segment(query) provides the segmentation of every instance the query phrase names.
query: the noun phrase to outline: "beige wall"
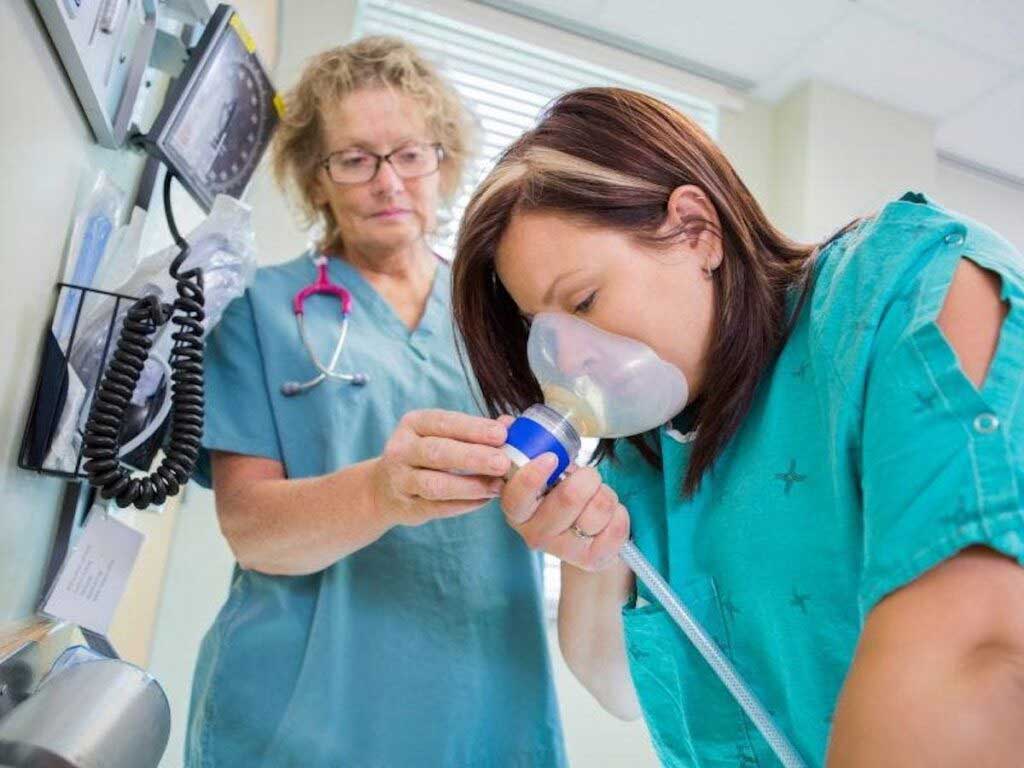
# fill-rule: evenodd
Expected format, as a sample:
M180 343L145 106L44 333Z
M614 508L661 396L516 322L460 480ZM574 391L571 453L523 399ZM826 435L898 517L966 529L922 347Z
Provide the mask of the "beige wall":
M356 12L356 3L352 0L339 0L331 3L286 3L283 8L279 33L279 60L274 74L275 84L280 92L286 91L296 82L308 57L321 50L347 42L351 34ZM309 237L301 225L300 217L278 188L269 171L268 163L264 163L253 182L249 200L255 211L254 223L260 262L264 264L274 264L294 258L304 251Z
M821 83L811 83L804 87L810 90L810 129L806 150L808 157L808 175L805 193L806 216L802 236L812 240L821 240L856 216L869 214L910 189L923 191L934 190L936 160L931 122Z
M761 101L749 100L742 110L723 109L720 115L717 141L744 182L769 214L774 216L776 212L777 192L775 185L776 174L773 165L776 154L775 132L778 121L777 109Z
M172 540L178 516L178 499L167 501L161 513L126 511L121 518L143 533L145 537L137 562L129 580L110 629L109 637L121 657L143 668L149 667L160 599L164 589Z
M773 107L753 100L745 111L724 114L721 144L743 175L748 173L753 182L748 184L775 222L794 238L809 242L820 240L856 216L868 214L909 189L933 191L936 185L936 159L932 140L933 126L927 121L821 83L803 83Z

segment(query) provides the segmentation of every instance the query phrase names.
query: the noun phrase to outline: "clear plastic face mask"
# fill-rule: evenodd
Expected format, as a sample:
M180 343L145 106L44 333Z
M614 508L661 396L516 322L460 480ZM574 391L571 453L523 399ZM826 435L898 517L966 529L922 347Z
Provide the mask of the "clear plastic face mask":
M685 376L676 366L662 359L647 345L639 341L604 331L585 321L568 314L541 313L534 317L528 342L528 357L531 368L541 386L547 405L565 416L582 436L614 438L639 434L662 425L682 410L688 401L689 389Z

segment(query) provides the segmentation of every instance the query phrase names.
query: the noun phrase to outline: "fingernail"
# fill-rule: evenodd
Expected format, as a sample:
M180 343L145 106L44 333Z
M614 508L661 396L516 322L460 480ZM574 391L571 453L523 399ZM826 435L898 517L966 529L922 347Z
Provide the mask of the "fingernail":
M505 442L507 435L505 427L501 426L491 427L489 434L492 440L496 442Z
M498 453L490 457L489 464L490 468L497 471L504 471L507 467L509 460L504 454Z
M558 457L553 453L548 452L541 455L538 459L538 465L542 470L552 471L558 466Z

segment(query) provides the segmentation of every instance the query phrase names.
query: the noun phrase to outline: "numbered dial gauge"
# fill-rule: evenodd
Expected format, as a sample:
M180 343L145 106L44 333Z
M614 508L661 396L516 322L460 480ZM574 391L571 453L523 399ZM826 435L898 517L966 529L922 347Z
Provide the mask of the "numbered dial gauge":
M234 62L229 76L236 84L230 98L221 101L207 149L198 159L206 164L204 181L213 192L230 194L249 179L262 152L261 139L265 135L268 118L266 107L268 95L256 69L248 62Z
M278 118L273 87L251 45L251 39L229 11L218 11L211 20L181 79L182 83L171 93L154 129L156 154L170 166L201 205L208 210L217 194L241 197L267 145Z

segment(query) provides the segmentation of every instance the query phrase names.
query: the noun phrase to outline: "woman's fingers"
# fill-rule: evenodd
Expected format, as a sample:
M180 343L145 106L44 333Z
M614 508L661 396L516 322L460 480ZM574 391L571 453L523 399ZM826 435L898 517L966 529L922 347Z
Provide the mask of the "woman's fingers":
M494 420L452 411L438 410L427 410L411 411L402 418L401 425L407 427L415 434L421 437L441 437L459 441L499 447L504 444L507 436L506 427Z
M505 477L511 465L511 461L502 449L482 445L463 442L450 438L427 436L413 441L410 446L409 464L413 467L496 477Z
M460 516L477 510L489 503L491 499L476 499L478 500L455 501L421 501L422 508L426 519L433 520Z
M597 493L593 495L578 517L570 524L569 530L579 538L588 539L593 539L603 532L612 519L613 515L618 504L618 497L614 490L606 485L601 485Z
M502 507L510 524L515 527L525 522L533 516L546 489L548 479L557 466L559 460L553 453L545 453L520 468L506 484L502 496Z
M545 551L585 571L597 571L604 570L617 560L619 551L629 536L630 527L628 514L624 506L617 503L605 528L595 537L582 539L570 530L559 535Z
M630 529L630 520L626 508L618 503L613 510L610 520L602 532L596 537L585 542L585 549L580 560L574 563L585 570L594 571L603 570L616 560L619 552L624 543L629 539Z
M415 469L407 474L401 490L409 496L431 501L485 501L495 498L500 494L503 484L502 480L476 476L460 476L441 471L422 469Z
M603 484L599 474L593 468L580 468L568 475L546 496L542 496L548 478L558 462L552 454L545 454L519 470L506 485L502 497L502 506L509 521L532 549L540 549L585 570L602 570L614 562L623 543L628 540L630 528L628 512L619 501L614 490Z
M530 548L548 550L557 538L568 530L581 517L589 517L596 531L604 528L617 501L612 490L602 485L599 473L589 468L577 472L561 481L542 501L533 515L517 527L519 531Z
M437 410L420 410L405 414L384 448L375 471L375 494L380 504L388 507L397 520L408 525L419 525L433 519L467 513L482 506L499 495L511 463L501 448L506 440L506 427L498 421L451 411Z

